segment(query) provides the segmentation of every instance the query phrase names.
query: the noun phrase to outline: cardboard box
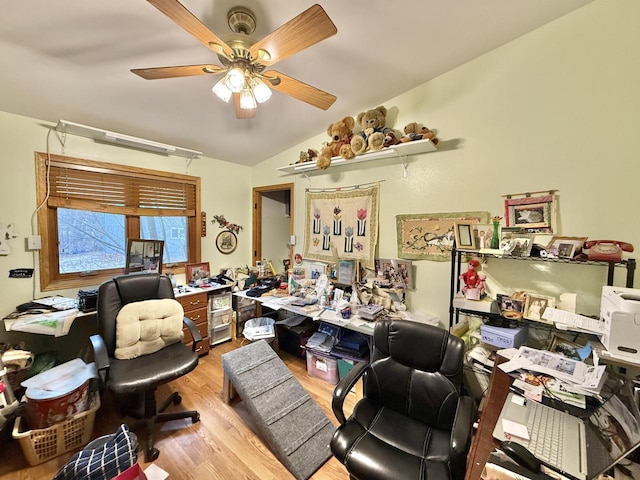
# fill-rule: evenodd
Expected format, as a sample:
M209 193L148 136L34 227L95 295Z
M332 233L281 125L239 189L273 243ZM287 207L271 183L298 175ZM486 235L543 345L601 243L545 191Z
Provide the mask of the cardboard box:
M136 463L126 470L116 476L113 480L147 480L147 477L143 471L139 463Z
M514 328L498 327L487 325L482 325L480 329L482 342L501 348L517 348L523 344L527 338L527 327L523 326Z

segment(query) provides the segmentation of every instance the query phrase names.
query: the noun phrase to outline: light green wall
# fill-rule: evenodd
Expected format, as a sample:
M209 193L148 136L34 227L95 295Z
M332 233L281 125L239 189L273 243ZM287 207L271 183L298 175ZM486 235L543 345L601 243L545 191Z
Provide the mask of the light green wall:
M0 193L0 224L14 223L18 237L8 241L12 251L8 256L0 256L0 306L3 316L12 311L16 305L43 295L61 294L75 297L77 291L40 293L37 272L37 255L25 249L25 237L31 234L37 223L34 214L36 208L34 151L47 152L47 137L50 153L70 156L192 175L201 177L201 207L207 214L207 236L202 239L202 261L209 261L212 271L216 272L222 267L233 267L246 264L251 255L251 168L209 158L198 158L191 161L173 156L169 157L98 143L82 137L67 135L64 150L54 131L48 136L49 125L45 122L0 111ZM244 227L238 236L238 247L232 254L222 255L215 246L215 237L221 231L218 225L210 223L214 214L223 214L228 220ZM35 264L36 272L34 279L10 279L7 274L11 268L33 268Z
M397 214L486 210L494 214L503 214L503 194L552 189L559 189L560 232L564 235L622 239L640 246L636 192L640 171L638 159L640 137L637 133L640 111L640 30L636 19L640 18L640 3L635 0L599 0L398 97L381 102L391 111L392 126L399 129L413 120L437 130L441 143L439 152L411 157L406 179L399 161L390 160L340 167L306 177L281 175L275 168L295 162L301 149L318 148L327 138L323 132L253 168L254 186L295 181L295 233L300 240L294 252L302 252L305 188L348 186L381 180L379 257L397 257L395 218ZM522 288L557 294L566 289L579 292L579 306L590 314L598 312L599 286L607 280L604 269L597 267L555 266L499 261L487 266L494 292ZM416 291L408 294L409 307L448 319L450 264L417 261ZM619 271L615 284L621 284L624 272Z
M202 259L211 263L212 270L251 263L251 187L295 182L293 209L298 252L302 251L305 187L338 187L381 180L379 257L397 257L395 219L397 214L481 210L502 214L502 194L557 188L560 194L560 225L562 235L623 239L640 247L640 232L634 194L640 171L637 163L640 141L636 132L640 107L640 32L637 27L640 5L636 0L599 0L400 96L380 102L389 108L390 124L398 129L414 120L438 131L440 152L410 157L406 179L399 161L387 160L338 168L306 177L281 175L275 168L296 161L300 150L319 147L327 138L324 131L251 169L209 158L186 160L100 144L80 137L67 136L65 155L191 174L202 177L202 207L209 219L207 237L202 240ZM0 257L0 301L5 315L16 305L41 294L31 279L7 279L9 269L34 266L34 254L25 250L24 239L31 231L35 200L34 151L47 151L47 127L43 121L0 112L0 193L0 224L15 223L19 237L9 241L13 253ZM519 262L495 262L487 268L494 291L527 288L558 294L561 288L557 282L579 292L585 310L597 310L598 298L592 294L606 280L603 270L593 267L557 267ZM416 261L416 291L408 294L410 308L435 314L446 321L448 314L450 264ZM209 222L214 214L224 214L228 220L243 226L236 252L224 257L213 245L219 227ZM59 141L52 134L48 142L52 153L63 154Z

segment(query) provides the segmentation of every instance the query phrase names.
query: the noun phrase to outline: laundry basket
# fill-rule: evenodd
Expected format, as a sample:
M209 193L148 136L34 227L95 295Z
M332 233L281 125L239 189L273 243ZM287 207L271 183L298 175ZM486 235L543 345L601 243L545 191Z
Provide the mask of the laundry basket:
M245 339L251 342L263 339L270 343L272 343L275 338L275 320L267 317L258 317L247 320L242 333Z

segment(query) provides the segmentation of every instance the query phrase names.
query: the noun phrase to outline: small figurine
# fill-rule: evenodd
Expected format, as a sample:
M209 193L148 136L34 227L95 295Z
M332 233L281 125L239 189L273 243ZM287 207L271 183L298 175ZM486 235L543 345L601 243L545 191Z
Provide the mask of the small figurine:
M479 300L486 292L486 275L476 270L480 263L476 258L469 261L467 272L460 274L459 279L463 281L465 285L460 289L466 298Z

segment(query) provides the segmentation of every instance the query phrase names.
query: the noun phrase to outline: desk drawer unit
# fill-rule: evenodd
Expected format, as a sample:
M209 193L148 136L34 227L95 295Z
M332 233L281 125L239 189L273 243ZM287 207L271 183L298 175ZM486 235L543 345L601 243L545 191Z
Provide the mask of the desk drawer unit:
M208 300L206 291L190 295L182 296L177 299L183 307L185 316L193 321L203 337L203 339L199 346L199 356L208 353L210 347L208 333L208 319L207 304ZM183 330L185 334L183 340L185 344L191 343L192 339L186 326Z

